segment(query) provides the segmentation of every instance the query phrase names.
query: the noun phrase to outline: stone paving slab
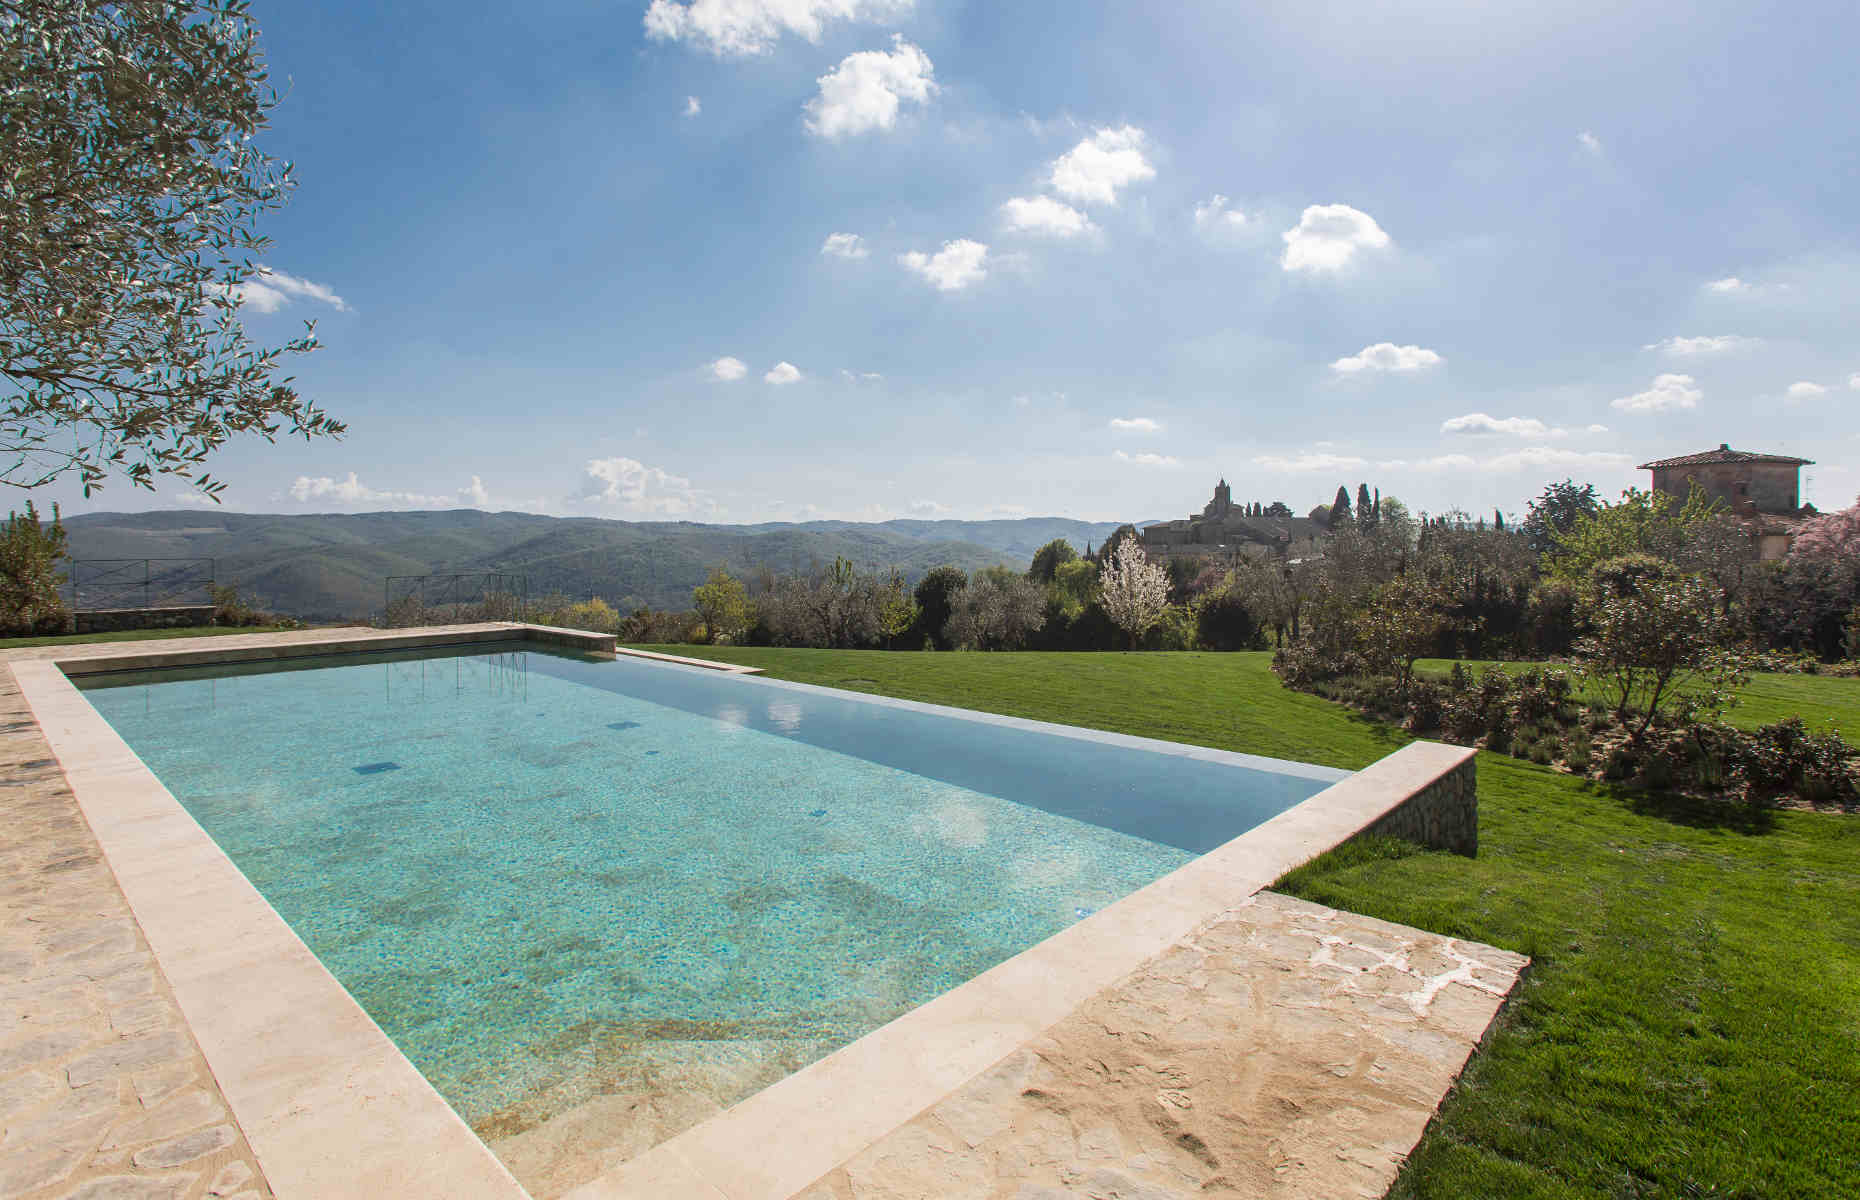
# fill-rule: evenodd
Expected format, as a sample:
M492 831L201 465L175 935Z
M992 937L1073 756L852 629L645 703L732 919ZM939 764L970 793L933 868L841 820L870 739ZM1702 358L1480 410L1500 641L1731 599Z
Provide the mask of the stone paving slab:
M795 1200L997 1200L1176 1200L1245 1196L1254 1200L1369 1200L1382 1196L1529 962L1518 955L1262 892L1210 921L961 1088L804 1189Z
M255 1200L273 1195L191 1034L114 878L8 668L0 664L0 1131L0 1200L192 1200L203 1197Z

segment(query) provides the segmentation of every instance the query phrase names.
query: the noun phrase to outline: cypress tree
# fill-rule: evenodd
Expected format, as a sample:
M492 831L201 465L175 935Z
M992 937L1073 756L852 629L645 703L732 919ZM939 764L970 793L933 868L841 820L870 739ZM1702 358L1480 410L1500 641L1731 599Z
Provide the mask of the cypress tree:
M1358 524L1365 529L1373 527L1376 520L1368 485L1362 482L1358 487L1356 512Z
M1340 485L1328 515L1328 524L1333 530L1352 518L1351 505L1347 485Z

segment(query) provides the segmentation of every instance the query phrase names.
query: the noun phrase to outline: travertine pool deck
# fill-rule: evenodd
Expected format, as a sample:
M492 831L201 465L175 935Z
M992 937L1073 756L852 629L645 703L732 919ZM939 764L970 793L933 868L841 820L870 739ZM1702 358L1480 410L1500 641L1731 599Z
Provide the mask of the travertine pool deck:
M1526 966L1521 957L1259 892L1282 871L1362 831L1398 832L1470 848L1477 830L1419 799L1450 794L1470 802L1470 752L1417 744L757 1095L623 1163L592 1134L573 1197L864 1200L881 1197L1369 1197L1381 1195ZM72 674L96 670L528 637L612 652L584 634L485 624L409 631L338 630L34 648L0 653L0 865L0 1200L124 1197L521 1196L527 1195L49 662Z
M0 1086L0 1197L227 1197L249 1200L272 1195L97 843L8 670L0 670Z

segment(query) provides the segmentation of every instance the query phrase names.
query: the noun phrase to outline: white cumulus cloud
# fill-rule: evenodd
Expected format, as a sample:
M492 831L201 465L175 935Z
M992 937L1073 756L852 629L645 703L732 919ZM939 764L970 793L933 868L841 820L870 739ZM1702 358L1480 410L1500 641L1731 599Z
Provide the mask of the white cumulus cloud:
M1829 390L1826 386L1810 381L1797 381L1788 387L1785 394L1787 399L1791 401L1798 401L1815 398L1825 394Z
M1286 247L1281 260L1282 268L1288 271L1324 272L1340 270L1349 264L1360 251L1386 248L1392 243L1389 235L1367 214L1348 204L1310 205L1303 210L1299 224L1282 235Z
M746 375L748 368L743 361L732 356L725 356L712 361L706 368L710 376L715 380L727 382L739 380Z
M701 112L701 103L698 97L694 96L687 96L684 114L687 118L698 116Z
M1197 228L1205 230L1234 230L1244 226L1248 219L1242 211L1231 207L1228 197L1217 193L1204 202L1197 204L1194 209L1194 222Z
M1439 365L1445 359L1435 351L1413 345L1398 346L1388 341L1367 346L1356 354L1335 360L1331 365L1334 370L1345 373L1356 373L1366 371L1385 371L1406 372L1420 370Z
M1142 452L1133 454L1120 450L1114 452L1114 457L1118 460L1142 466L1167 467L1175 467L1180 465L1179 460L1172 456L1149 452Z
M1080 236L1094 232L1096 227L1083 213L1060 201L1044 196L1010 198L1002 207L1003 224L1009 232L1018 232L1065 238Z
M239 305L266 314L277 312L296 298L324 303L339 311L350 311L346 302L329 287L261 265L255 268L254 274L231 289L233 297Z
M1539 419L1528 417L1498 418L1482 412L1475 412L1445 420L1439 430L1447 434L1492 435L1559 438L1579 434L1599 434L1608 432L1606 425L1594 424L1578 429L1551 427Z
M1748 289L1749 285L1737 277L1733 276L1707 282L1704 286L1706 290L1722 294L1740 292Z
M491 500L480 476L472 475L470 484L459 492L460 501L467 507L485 509L490 507Z
M1643 349L1656 351L1677 357L1696 356L1721 353L1756 344L1760 339L1731 335L1711 336L1673 336L1658 342L1645 345Z
M833 232L825 239L820 250L820 254L847 259L863 259L869 255L860 235L846 232Z
M682 517L707 511L714 505L686 479L628 457L616 456L612 458L587 460L580 487L570 499L576 502L615 509L634 515Z
M932 62L921 49L894 34L892 51L860 51L846 56L834 70L818 78L818 94L806 104L806 124L811 133L832 139L894 127L903 102L926 103L936 92Z
M350 471L344 478L299 476L289 488L291 497L299 503L319 503L345 506L370 505L392 508L426 508L449 507L461 504L464 493L459 496L433 495L401 490L374 488L361 482L356 472Z
M782 36L791 34L816 43L828 21L883 21L910 12L913 0L684 0L651 0L644 17L645 32L655 40L692 42L721 57L767 53Z
M1121 188L1153 178L1157 172L1144 154L1145 133L1132 125L1118 128L1100 128L1052 163L1049 185L1061 195L1078 202L1114 205Z
M763 378L765 382L776 385L783 385L790 384L800 381L803 377L802 372L794 365L784 360L777 363L766 372Z
M1361 457L1324 452L1305 452L1294 455L1260 455L1253 459L1254 464L1267 471L1291 473L1298 473L1352 469L1368 465L1367 460Z
M1121 432L1150 433L1160 432L1162 426L1156 420L1146 417L1132 417L1130 418L1112 418L1109 422L1109 426L1112 430Z
M899 262L941 291L956 291L985 279L988 250L987 245L968 239L955 239L944 243L941 249L933 255L913 250L900 256Z
M1599 155L1602 151L1602 144L1600 140L1593 132L1585 130L1577 134L1577 140L1582 149L1590 153Z
M1445 420L1440 427L1441 433L1500 434L1522 436L1541 436L1549 433L1549 428L1541 420L1525 417L1497 418L1482 412L1476 412Z
M1695 408L1703 394L1691 375L1667 373L1656 376L1648 390L1613 400L1611 405L1620 411L1639 412L1660 412Z

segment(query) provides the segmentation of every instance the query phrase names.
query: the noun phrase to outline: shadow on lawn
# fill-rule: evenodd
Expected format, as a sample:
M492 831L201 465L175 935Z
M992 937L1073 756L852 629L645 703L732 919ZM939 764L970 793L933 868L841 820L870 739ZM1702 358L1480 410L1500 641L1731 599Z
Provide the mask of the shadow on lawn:
M1409 732L1387 719L1332 701L1333 705L1343 710L1348 721L1372 732L1380 744L1387 747L1388 752L1392 752L1416 740L1420 740L1421 736Z
M1618 801L1637 815L1653 817L1694 829L1730 831L1758 837L1773 832L1778 824L1775 810L1771 808L1754 808L1740 799L1723 796L1701 796L1678 792L1637 789L1610 783L1587 781L1580 786L1591 794Z

